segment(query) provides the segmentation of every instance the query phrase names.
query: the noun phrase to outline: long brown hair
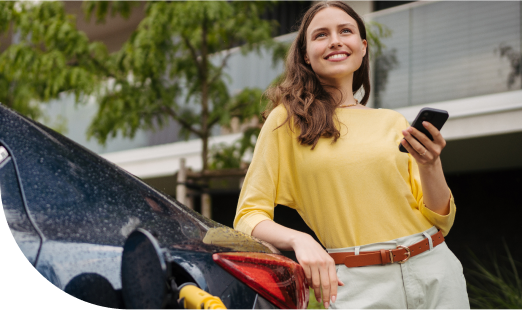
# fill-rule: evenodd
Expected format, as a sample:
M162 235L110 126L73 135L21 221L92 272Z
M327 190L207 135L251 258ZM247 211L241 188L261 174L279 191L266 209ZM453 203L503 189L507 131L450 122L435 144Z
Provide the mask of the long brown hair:
M362 40L366 39L366 31L364 23L357 13L348 5L340 1L327 1L314 4L303 16L296 38L291 46L286 59L284 74L280 83L269 88L265 94L270 101L269 108L262 114L265 119L272 110L280 104L284 105L288 113L285 123L293 119L296 128L300 128L299 142L303 145L311 145L313 150L321 137L332 138L334 143L340 136L335 111L338 104L331 95L323 86L310 66L306 64L304 58L307 46L306 31L316 13L325 8L335 7L343 10L356 21ZM364 95L360 103L366 106L370 93L369 62L369 47L367 47L360 68L354 71L352 88L354 95L362 86L364 90Z

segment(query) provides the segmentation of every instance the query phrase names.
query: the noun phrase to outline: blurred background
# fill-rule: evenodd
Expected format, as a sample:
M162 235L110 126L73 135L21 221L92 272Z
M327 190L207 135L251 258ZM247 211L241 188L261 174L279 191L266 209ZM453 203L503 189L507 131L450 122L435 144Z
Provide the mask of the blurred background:
M247 2L83 2L4 2L0 11L0 102L5 105L56 130L90 150L115 163L154 187L220 223L232 226L241 185L263 119L259 116L267 104L261 95L283 73L285 52L294 38L300 17L314 2L301 1ZM522 301L522 288L504 245L508 247L513 258L520 260L522 236L517 230L520 220L522 181L522 82L521 62L522 38L522 1L346 1L364 18L368 28L371 48L372 90L369 107L397 110L412 122L419 110L425 106L447 110L451 116L441 132L448 142L442 156L445 174L457 205L457 217L447 241L472 279L477 260L487 267L498 263L508 272L502 280L515 282ZM277 206L274 220L286 226L313 234L295 211L283 206Z

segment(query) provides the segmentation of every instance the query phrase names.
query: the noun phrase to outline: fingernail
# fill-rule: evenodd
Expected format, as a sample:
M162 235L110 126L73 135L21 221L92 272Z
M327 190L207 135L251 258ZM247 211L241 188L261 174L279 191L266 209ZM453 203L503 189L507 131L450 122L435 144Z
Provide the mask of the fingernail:
M332 304L335 303L336 299L336 296L332 296L331 301Z
M325 302L324 305L325 308L329 308L329 303L327 302Z
M403 130L403 135L406 136L410 133L409 132L405 130L404 132Z
M429 127L429 122L425 121L423 121L422 124L427 127L428 125Z
M410 127L406 130L409 132L412 132L413 131L412 127Z
M319 298L316 300L320 303L323 301L321 300L323 299Z

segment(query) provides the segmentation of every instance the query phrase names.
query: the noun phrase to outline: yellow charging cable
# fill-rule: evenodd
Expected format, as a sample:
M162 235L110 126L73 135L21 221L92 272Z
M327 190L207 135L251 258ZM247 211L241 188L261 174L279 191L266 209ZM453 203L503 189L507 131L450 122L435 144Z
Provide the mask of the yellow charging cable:
M185 309L227 309L223 303L220 298L214 296L202 290L196 286L190 283L188 283L181 286L179 292L179 296L180 300L183 300L183 305Z

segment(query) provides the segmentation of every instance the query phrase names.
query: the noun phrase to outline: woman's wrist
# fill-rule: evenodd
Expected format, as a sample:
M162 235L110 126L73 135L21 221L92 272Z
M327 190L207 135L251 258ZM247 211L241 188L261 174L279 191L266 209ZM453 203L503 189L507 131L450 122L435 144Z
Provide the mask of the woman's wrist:
M289 243L292 249L295 251L296 247L306 241L309 241L309 239L313 239L310 235L299 231L293 231L296 233L291 234L289 237Z
M418 163L419 171L422 171L428 173L438 173L442 171L442 164L440 158L440 157L433 161L434 162L424 164Z

